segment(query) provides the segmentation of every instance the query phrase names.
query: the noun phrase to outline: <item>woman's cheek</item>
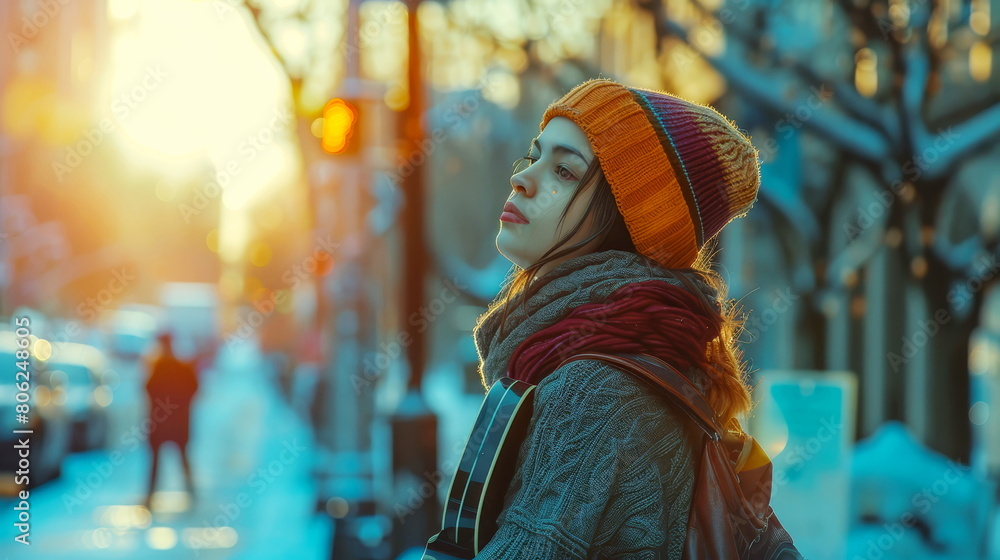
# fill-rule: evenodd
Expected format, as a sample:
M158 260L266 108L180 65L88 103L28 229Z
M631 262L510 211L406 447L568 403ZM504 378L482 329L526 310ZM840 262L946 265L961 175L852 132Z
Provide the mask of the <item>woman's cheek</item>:
M545 191L545 194L540 195L533 200L524 211L530 222L533 223L550 220L554 217L558 218L566 204L569 197L568 195L552 195Z

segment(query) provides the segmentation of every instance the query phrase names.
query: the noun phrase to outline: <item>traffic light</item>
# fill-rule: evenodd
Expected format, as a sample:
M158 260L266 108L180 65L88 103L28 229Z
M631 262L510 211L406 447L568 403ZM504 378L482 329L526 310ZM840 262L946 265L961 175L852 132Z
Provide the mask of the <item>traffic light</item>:
M360 145L360 114L357 104L339 98L335 98L328 102L323 110L322 147L327 153L342 155L357 155Z

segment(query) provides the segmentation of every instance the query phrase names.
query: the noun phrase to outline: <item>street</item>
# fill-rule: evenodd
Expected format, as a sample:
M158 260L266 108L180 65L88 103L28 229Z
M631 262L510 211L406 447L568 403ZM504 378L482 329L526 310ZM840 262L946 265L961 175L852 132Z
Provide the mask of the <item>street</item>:
M152 500L152 515L142 504L145 497L151 453L146 442L149 423L144 424L145 398L138 370L122 367L120 385L115 389L108 448L71 455L63 464L62 476L30 491L30 546L14 542L15 502L6 498L0 504L5 529L0 558L62 559L113 558L162 558L247 559L284 557L306 559L326 557L331 529L329 517L314 514L314 485L309 473L315 456L310 431L299 416L281 399L267 364L249 344L221 350L215 368L202 372L199 392L192 408L190 456L196 499L190 503L183 484L183 474L177 449L168 443L162 452L158 489Z

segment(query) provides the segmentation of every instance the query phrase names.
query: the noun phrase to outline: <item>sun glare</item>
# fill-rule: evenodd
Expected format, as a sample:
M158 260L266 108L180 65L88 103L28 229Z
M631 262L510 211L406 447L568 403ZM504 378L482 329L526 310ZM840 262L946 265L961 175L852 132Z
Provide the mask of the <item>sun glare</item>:
M204 152L215 159L237 151L245 136L267 126L270 115L285 105L287 94L283 90L284 78L272 59L262 50L258 40L250 34L243 12L222 2L197 2L189 0L142 0L129 18L117 22L113 32L109 116L135 146L161 157L184 157Z
M223 1L166 0L108 0L112 15L111 63L107 86L111 104L103 109L115 128L122 132L115 137L123 164L160 170L174 184L184 184L183 177L203 172L206 159L214 165L214 182L223 190L218 243L222 258L232 260L241 253L251 234L245 229L246 218L226 214L240 214L274 194L274 189L287 186L288 178L300 176L297 166L301 164L293 139L295 119L291 109L287 76L262 42L246 9ZM157 197L183 200L185 194L161 189Z

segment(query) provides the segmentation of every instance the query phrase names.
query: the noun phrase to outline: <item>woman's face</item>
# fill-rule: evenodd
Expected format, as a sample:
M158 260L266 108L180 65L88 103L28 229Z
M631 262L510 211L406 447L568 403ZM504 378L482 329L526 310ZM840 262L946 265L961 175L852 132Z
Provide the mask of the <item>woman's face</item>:
M588 189L578 197L570 207L563 223L559 223L561 215L578 187L581 179L595 156L585 134L575 123L564 117L553 117L540 135L533 140L525 162L519 165L520 170L511 177L512 193L507 203L514 205L527 222L518 219L516 213L503 212L499 231L496 241L498 250L511 262L522 268L526 268L533 264L581 220L595 189ZM587 238L590 227L589 219L565 247ZM548 264L538 274L543 274L564 260L586 252L588 247Z

